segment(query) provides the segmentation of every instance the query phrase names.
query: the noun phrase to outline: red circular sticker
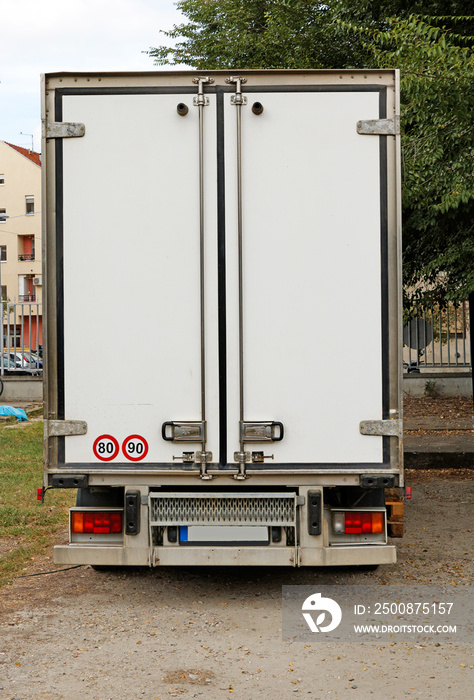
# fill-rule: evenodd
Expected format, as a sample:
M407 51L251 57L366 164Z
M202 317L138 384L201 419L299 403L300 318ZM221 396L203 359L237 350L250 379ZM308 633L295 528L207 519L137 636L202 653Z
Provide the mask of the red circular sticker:
M148 444L145 438L139 435L130 435L123 441L122 448L123 453L127 459L135 462L143 460L148 452Z
M110 461L117 457L119 450L119 443L112 435L105 434L98 437L93 444L93 451L95 456L102 461Z

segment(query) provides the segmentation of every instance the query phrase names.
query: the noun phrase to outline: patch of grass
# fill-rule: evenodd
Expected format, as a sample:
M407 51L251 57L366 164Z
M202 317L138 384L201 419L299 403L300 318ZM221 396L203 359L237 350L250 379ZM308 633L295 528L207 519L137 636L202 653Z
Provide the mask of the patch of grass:
M52 546L59 531L67 527L67 514L75 499L75 490L49 490L44 504L36 500L37 489L43 484L42 450L43 442L43 421L36 421L27 424L7 425L0 426L0 514L0 546L0 552L7 550L0 558L0 585L10 582L16 574L23 569L29 560Z
M27 412L29 418L42 418L43 416L43 407L39 407Z

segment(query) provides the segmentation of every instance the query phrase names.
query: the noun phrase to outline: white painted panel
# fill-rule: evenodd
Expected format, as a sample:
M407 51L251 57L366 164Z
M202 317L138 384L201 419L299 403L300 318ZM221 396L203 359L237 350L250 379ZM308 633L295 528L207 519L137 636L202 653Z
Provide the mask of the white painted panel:
M151 462L172 462L172 456L182 454L183 446L163 441L160 427L165 420L200 420L200 341L198 151L198 110L192 104L192 95L68 95L64 97L63 120L84 122L86 137L64 140L64 288L65 352L65 417L88 421L87 436L66 438L66 462L97 462L92 451L93 442L100 434L111 434L121 444L131 434L142 435L150 447L144 462L130 462L131 466ZM207 220L206 243L207 340L208 412L217 417L217 270L215 241L216 197L215 99L211 96L211 105L205 109ZM217 454L218 422L208 422L209 450ZM175 105L182 101L190 106L187 117L178 116ZM112 462L127 461L121 452ZM192 443L184 449L197 449Z
M381 302L379 137L357 135L356 124L359 119L379 117L378 93L270 93L250 94L248 106L242 108L243 137L244 337L245 421L282 421L285 427L285 438L264 448L279 462L356 463L382 461L382 438L359 435L359 420L382 418ZM235 159L235 108L226 97L226 131L228 378L228 449L230 462L239 444L237 226ZM258 100L265 106L262 116L252 115L251 104Z

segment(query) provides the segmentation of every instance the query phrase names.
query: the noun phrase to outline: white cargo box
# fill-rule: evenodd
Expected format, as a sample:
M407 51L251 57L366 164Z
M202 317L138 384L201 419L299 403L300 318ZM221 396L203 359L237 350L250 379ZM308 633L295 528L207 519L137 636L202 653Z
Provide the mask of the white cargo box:
M397 72L393 71L243 71L234 82L230 71L196 73L190 71L135 74L53 74L45 76L44 118L46 139L44 153L47 338L46 387L49 473L116 474L127 472L162 474L260 474L400 472L400 269Z

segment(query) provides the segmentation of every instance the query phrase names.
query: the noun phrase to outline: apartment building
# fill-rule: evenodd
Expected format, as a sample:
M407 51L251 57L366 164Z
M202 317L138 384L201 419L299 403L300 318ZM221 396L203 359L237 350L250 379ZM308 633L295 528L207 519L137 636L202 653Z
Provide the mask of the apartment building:
M42 317L37 315L38 308L35 303L42 301L41 223L41 167L40 154L30 150L0 140L0 279L2 299L24 304L16 307L14 317L3 318L3 336L6 337L9 324L11 337L21 335L25 338L31 338L31 348L36 349L37 342L42 343Z

